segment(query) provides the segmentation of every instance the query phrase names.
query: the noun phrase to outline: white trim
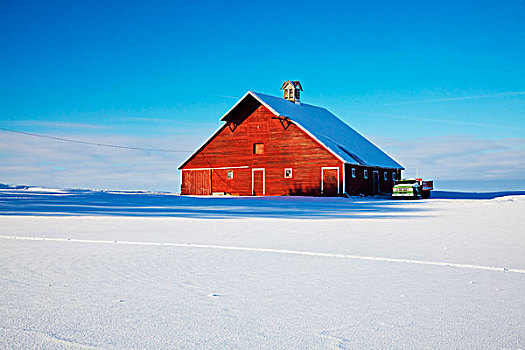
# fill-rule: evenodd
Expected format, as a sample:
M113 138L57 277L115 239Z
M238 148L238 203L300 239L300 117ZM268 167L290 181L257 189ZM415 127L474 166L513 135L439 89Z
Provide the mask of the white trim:
M277 112L263 101L251 91L248 91L236 102L234 106L229 109L220 119L220 121L224 121L224 119L232 110L238 106L240 102L244 100L248 95L250 95L272 112L274 114L277 116L281 116ZM225 123L214 133L185 160L179 167L179 169L183 170L185 169L180 169L184 166L198 153L214 138L229 124Z
M342 167L343 171L342 170L343 174L342 173L343 177L343 189L342 194L346 194L346 178L345 167L346 167L344 163L343 163Z
M262 171L263 173L263 195L265 195L265 168L252 168L252 195L254 195L254 172L257 171Z
M244 100L245 97L251 93L251 91L248 91L225 113L220 119L222 121L224 117L230 113L233 109L237 107L242 100Z
M233 110L249 95L256 99L260 103L273 113L275 115L279 117L286 117L316 141L323 147L344 163L356 165L347 161L333 150L322 142L305 128L293 119L293 117L285 116L280 114L251 91L248 91L236 102L234 106L229 109L219 120L224 121L224 118ZM179 169L186 165L186 163L193 158L193 156L200 152L204 147L208 143L215 137L216 137L221 130L228 125L227 123L223 125L209 138L194 152L183 162ZM385 167L373 165L363 164L358 165L376 168L382 168L398 170L404 170L404 167L400 166L399 168L393 167ZM387 157L391 158L391 157L383 151ZM376 146L372 143L377 148L382 151L379 147Z
M221 132L223 128L225 128L228 124L226 123L221 126L200 146L179 166L179 169L184 170L186 169L180 169L184 166L198 153L215 137Z
M243 98L249 93L252 96L274 114L277 116L286 117L290 120L303 131L311 137L316 141L323 147L344 163L349 163L333 150L322 142L314 135L296 121L292 117L286 116L280 114L268 105L262 100L260 98L250 91L248 91L248 92Z
M278 116L280 116L280 114L278 113L271 107L262 100L251 91L249 91L245 93L242 98L238 100L236 104L225 113L219 120L224 121L224 119L232 110L238 106L240 102L244 100L248 95L250 95L272 112L274 114Z
M324 176L323 171L326 170L337 170L337 194L340 194L340 190L339 192L340 186L339 167L321 167L321 194L323 194L324 188L323 189Z
M344 163L347 161L344 159L334 151L323 143L316 137L305 128L295 121L294 122L293 117L284 116L280 114L267 104L255 94L251 91L248 91L230 110L221 117L221 121L223 121L223 118L229 113L248 95L250 95L256 99L260 103L273 113L274 115L283 117L287 117L296 125L303 131L306 133L316 141L323 147L335 156Z
M247 94L249 94L273 113L277 116L281 116L280 114L267 104L257 96L252 91L248 91Z
M231 167L219 167L201 168L182 169L180 170L185 171L190 171L207 170L213 170L230 169L234 169L249 168L249 166L233 166Z
M316 137L305 128L297 122L292 119L293 118L288 117L290 120L304 132L312 138L323 147L331 153L337 158L344 163L346 163L348 162L344 159L329 147L328 147Z

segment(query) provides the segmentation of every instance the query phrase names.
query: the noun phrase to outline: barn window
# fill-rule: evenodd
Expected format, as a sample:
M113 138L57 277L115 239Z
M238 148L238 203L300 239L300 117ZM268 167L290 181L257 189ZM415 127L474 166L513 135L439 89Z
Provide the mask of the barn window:
M394 172L392 172L392 177L393 181L396 181L396 173Z
M284 171L284 177L287 178L292 178L292 168L285 168Z
M366 168L364 171L364 179L368 179L368 171Z
M264 154L264 144L262 143L254 143L253 146L253 154Z
M351 172L352 176L352 178L356 178L356 172L355 168L352 168Z
M233 170L229 170L228 172L227 170L227 179L233 179Z
M388 174L385 170L384 175L384 180L387 181L388 179Z

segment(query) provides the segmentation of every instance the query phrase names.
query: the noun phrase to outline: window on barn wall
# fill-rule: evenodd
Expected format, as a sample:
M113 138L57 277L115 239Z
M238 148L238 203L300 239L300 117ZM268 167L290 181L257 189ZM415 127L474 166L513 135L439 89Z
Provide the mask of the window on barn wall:
M292 168L288 168L284 169L284 177L287 178L292 178Z
M393 181L396 181L396 173L394 172L392 172L392 177Z
M353 167L351 171L352 177L352 178L356 178L356 169L354 168Z
M253 146L253 154L264 154L264 144L262 143L254 143Z
M388 173L386 172L384 172L384 180L387 181L388 179Z
M233 170L229 170L228 172L227 170L227 179L233 179Z
M364 172L364 179L368 179L368 170L365 169Z

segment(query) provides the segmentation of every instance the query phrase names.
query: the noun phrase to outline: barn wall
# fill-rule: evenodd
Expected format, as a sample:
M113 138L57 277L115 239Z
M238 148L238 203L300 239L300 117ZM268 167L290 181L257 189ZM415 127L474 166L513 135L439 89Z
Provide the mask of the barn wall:
M343 165L340 160L295 125L290 125L285 129L278 119L274 119L275 115L262 105L232 131L229 127L226 127L183 167L182 178L181 194L194 194L187 184L186 178L190 177L188 169L206 168L239 167L246 166L250 167L245 169L233 168L233 179L227 179L227 169L212 170L212 192L222 192L234 195L252 195L252 168L265 168L266 195L321 195L321 167L339 167L340 193L342 193L343 179ZM253 154L253 143L264 143L264 154ZM284 168L293 168L293 175L291 179L284 178Z
M185 188L186 191L195 195L211 195L210 188L211 190L211 177L210 170L196 170L194 171L183 173L183 177L181 187Z
M381 193L392 193L392 188L394 184L392 173L396 173L396 179L401 179L401 170L367 167L356 165L346 164L345 169L346 177L345 182L346 192L350 195L369 195L374 194L373 185L373 171L379 171L379 184ZM368 169L368 179L364 179L364 170ZM356 177L352 178L352 168L356 169ZM388 180L384 181L384 173L386 170Z

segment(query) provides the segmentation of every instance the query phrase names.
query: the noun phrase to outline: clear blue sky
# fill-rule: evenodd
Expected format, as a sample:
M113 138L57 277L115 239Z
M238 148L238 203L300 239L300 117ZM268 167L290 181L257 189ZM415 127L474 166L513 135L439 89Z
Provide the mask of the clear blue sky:
M326 107L374 142L407 167L407 176L417 167L426 176L451 181L467 181L489 164L515 169L513 173L490 174L477 180L505 183L510 179L525 187L525 0L503 1L394 2L390 1L292 2L203 2L63 1L1 1L0 6L0 126L85 140L193 150L217 128L219 117L248 90L278 95L282 80L299 79L304 87L303 102ZM177 175L175 170L185 155L158 158L154 155L107 154L105 149L75 148L66 144L56 146L49 140L27 140L29 136L1 134L4 141L0 149L0 182L86 187L108 187L176 190ZM163 170L151 168L150 182L137 182L134 176L147 177L149 172L133 173L142 156L173 164ZM122 174L110 179L104 161L118 168L122 158L129 159ZM73 170L72 163L92 161L93 174L84 178L80 169ZM91 160L66 155L69 148L76 155L84 151L93 155ZM468 153L475 155L475 164L463 173L455 170L468 166ZM30 150L36 147L50 151L33 159Z

